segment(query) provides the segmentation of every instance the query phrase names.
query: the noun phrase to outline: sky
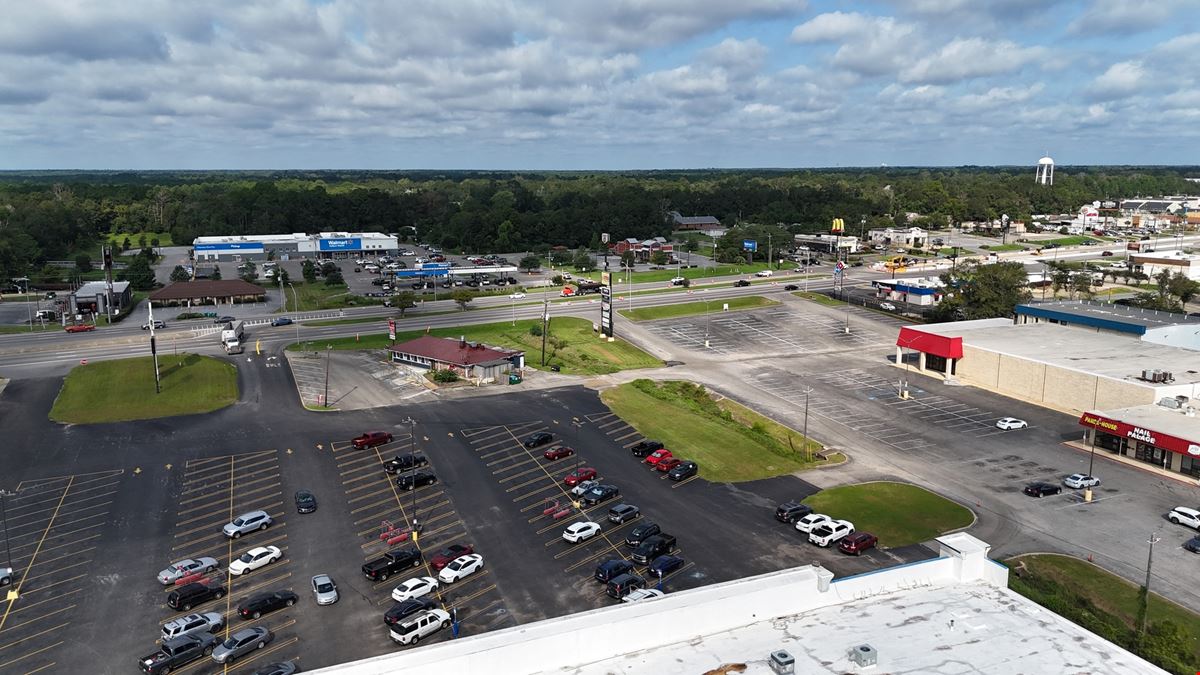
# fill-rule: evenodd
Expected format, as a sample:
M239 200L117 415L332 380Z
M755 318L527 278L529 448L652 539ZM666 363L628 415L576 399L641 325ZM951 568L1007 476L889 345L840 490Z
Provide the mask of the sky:
M1059 164L1200 164L1200 0L327 0L105 0L0 0L0 169L631 169L1035 164L1047 152Z

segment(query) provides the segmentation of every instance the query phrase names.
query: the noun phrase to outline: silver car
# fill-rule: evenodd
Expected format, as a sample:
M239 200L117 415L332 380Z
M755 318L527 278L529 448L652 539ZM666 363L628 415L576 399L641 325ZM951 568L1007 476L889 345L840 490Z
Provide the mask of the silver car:
M317 605L327 605L332 604L338 601L339 597L336 585L330 576L326 574L319 574L312 577L312 587Z
M12 568L6 567L0 569L0 587L6 586L12 583L14 578Z
M223 642L214 649L211 656L214 661L219 664L232 663L235 659L253 651L264 647L272 641L275 636L266 628L262 627L242 628L233 633Z
M217 569L219 565L218 561L210 557L203 557L196 559L188 559L174 563L158 573L157 580L164 585L169 585L181 578L197 573L206 573Z
M237 538L244 534L257 530L266 530L273 522L272 518L265 511L259 510L255 510L241 515L223 527L223 533L228 537L233 538Z
M162 626L162 639L165 641L170 639L189 635L207 633L216 633L224 627L224 618L222 614L217 612L194 613L169 621Z

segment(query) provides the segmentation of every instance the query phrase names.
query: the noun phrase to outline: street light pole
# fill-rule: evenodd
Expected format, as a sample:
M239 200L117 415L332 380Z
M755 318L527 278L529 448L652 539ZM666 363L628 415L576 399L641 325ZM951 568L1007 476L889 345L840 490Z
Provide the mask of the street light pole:
M420 531L419 519L417 513L416 487L415 482L416 469L417 441L415 434L415 421L411 416L406 420L410 426L410 435L411 451L413 460L410 470L411 489L413 497L412 502L412 531L419 533Z
M711 299L705 299L706 310L705 315L706 320L705 323L705 336L704 345L706 349L710 346L709 338L710 314L710 307Z
M802 434L806 461L808 457L809 438L807 433L808 429L809 409L809 397L812 391L812 387L809 387L804 390L805 397L804 420Z
M332 347L332 345L327 345L327 353L325 375L323 405L327 408L329 407L328 396L329 370L329 364Z
M294 313L298 313L298 297L294 288L294 284L289 282L288 285L291 289L293 294L294 304ZM297 320L293 319L293 323L295 328L296 338L297 344L299 344L299 325Z
M1153 546L1161 539L1155 531L1147 542L1149 545L1146 578L1143 590L1142 605L1140 610L1139 634L1145 634L1150 594L1150 587L1152 563Z
M9 543L5 505L5 497L15 496L18 493L0 489L0 521L3 521L6 556L6 567L12 568L11 550Z

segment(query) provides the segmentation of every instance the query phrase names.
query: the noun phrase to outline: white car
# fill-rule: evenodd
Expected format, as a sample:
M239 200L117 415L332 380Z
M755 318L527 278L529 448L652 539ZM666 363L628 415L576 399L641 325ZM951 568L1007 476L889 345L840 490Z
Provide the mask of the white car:
M682 285L686 279L681 276L677 276L670 279L670 284L674 286Z
M403 645L416 645L419 640L451 625L450 615L442 609L431 609L409 618L405 622L394 627L389 631L390 637L396 642Z
M887 311L896 311L896 306L892 303L888 302L884 302L880 304L880 308Z
M599 481L595 480L586 480L579 483L570 490L570 495L574 497L581 497L591 489L600 485Z
M1175 507L1168 515L1168 520L1173 523L1185 525L1195 529L1200 529L1200 510L1188 507Z
M842 520L837 520L823 525L813 530L809 535L809 542L822 547L827 547L854 532L854 526L850 521Z
M564 271L561 275L562 279L568 281L572 280L573 278L571 274Z
M397 586L392 593L392 597L395 601L400 602L421 597L433 592L439 588L438 580L429 576L410 578Z
M339 597L336 585L332 578L327 574L319 574L312 577L311 581L316 604L321 605L327 605L336 603Z
M204 557L197 559L188 559L174 563L158 573L157 580L164 585L169 585L183 577L198 573L206 573L217 569L219 564L216 559L209 557Z
M469 554L458 557L441 570L438 576L440 582L449 584L460 580L477 572L483 568L484 564L483 557L478 554Z
M629 603L655 599L663 597L664 593L661 590L640 588L641 589L634 589L622 598L622 601Z
M1010 417L1005 417L997 421L995 425L998 428L1004 430L1010 430L1026 428L1028 425L1026 421Z
M1077 473L1066 477L1063 481L1063 485L1069 488L1076 489L1099 486L1101 483L1100 479L1093 476Z
M572 524L565 529L562 535L563 539L573 544L581 542L597 535L601 530L601 526L597 523L589 521L581 521Z
M811 513L796 521L795 528L799 531L806 533L810 533L818 527L833 522L833 519L828 515L817 513Z
M232 561L229 566L229 574L239 576L262 567L279 560L282 556L281 550L274 546L253 548Z
M755 277L770 277L773 275L773 271L769 270L762 270L755 273Z
M516 292L509 295L510 299L522 299L526 297L526 294L522 292Z
M163 641L188 635L208 633L216 633L224 628L225 621L223 615L217 612L190 614L167 622L162 626L161 633Z

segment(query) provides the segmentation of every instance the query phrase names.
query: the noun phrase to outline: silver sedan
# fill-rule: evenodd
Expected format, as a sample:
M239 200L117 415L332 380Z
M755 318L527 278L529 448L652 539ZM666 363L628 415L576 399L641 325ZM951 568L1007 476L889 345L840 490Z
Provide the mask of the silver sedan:
M233 633L223 642L214 649L211 656L214 661L219 664L232 663L235 659L253 651L264 647L273 640L274 636L267 628L262 627L242 628Z
M339 597L336 585L330 576L326 574L319 574L312 577L312 587L317 605L327 605L332 604L338 601Z
M219 563L212 557L202 557L197 559L188 559L174 563L158 573L158 581L164 585L172 584L180 578L197 573L205 573L217 569Z

